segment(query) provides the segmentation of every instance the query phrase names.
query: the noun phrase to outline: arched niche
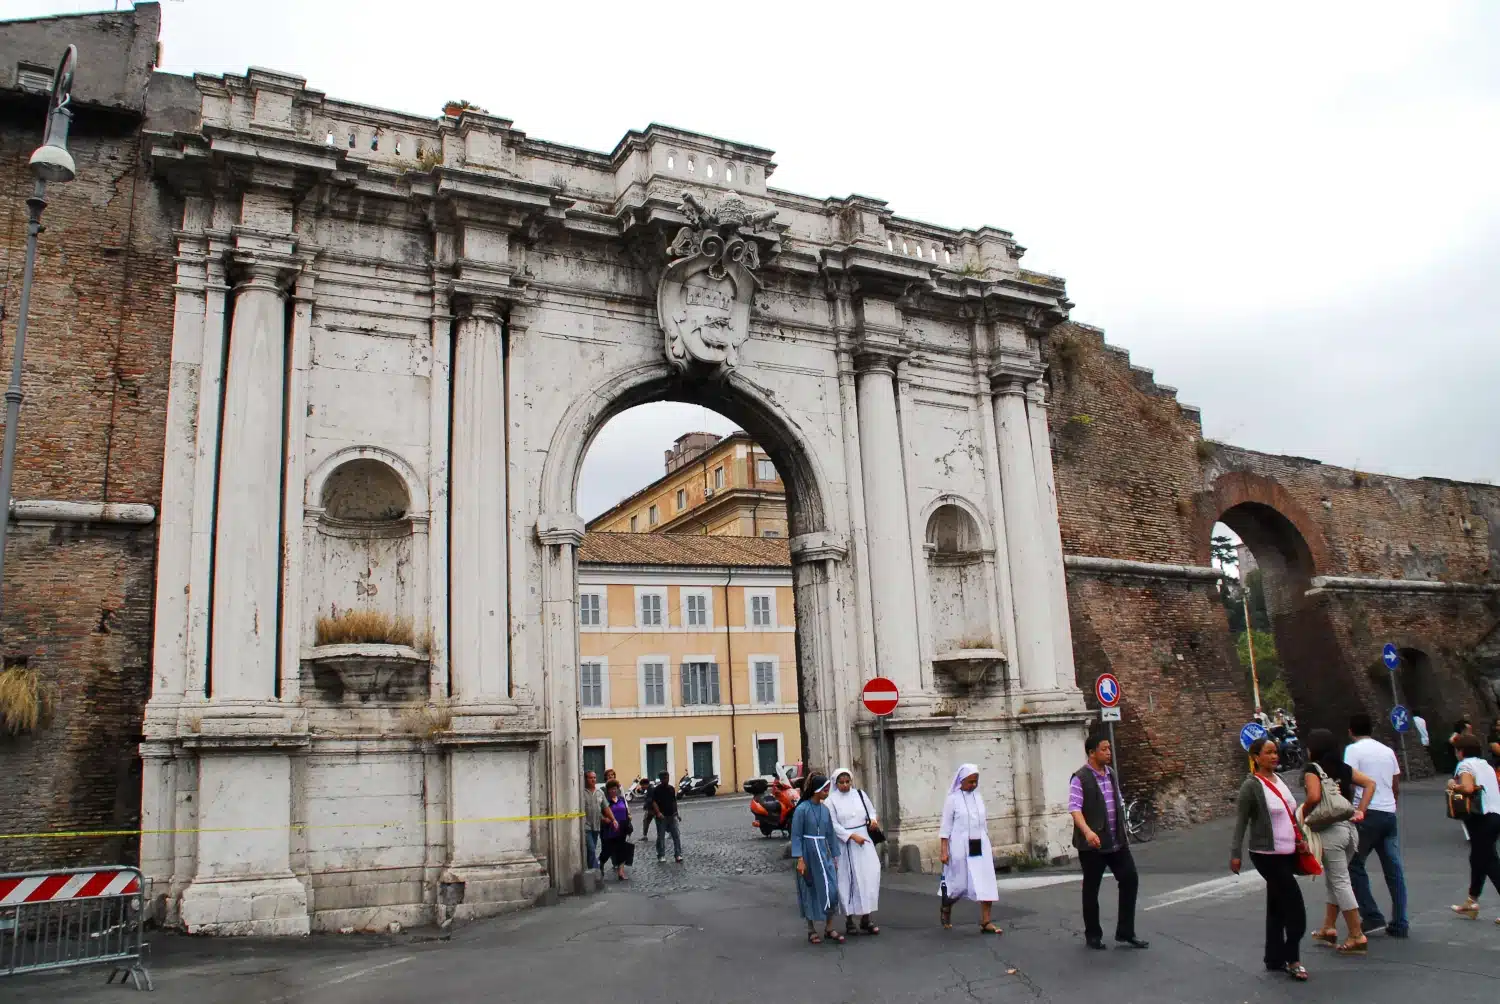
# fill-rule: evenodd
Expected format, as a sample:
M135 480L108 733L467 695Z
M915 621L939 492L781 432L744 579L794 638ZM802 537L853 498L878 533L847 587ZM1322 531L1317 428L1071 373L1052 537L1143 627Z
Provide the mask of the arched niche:
M371 448L355 448L330 456L309 479L304 531L306 559L303 563L303 645L314 648L350 644L387 644L425 652L427 645L426 590L427 515L414 491L418 483L411 469L392 454Z
M925 524L924 551L926 559L935 669L963 684L979 683L1001 660L992 551L972 507L958 498L946 495L929 508Z

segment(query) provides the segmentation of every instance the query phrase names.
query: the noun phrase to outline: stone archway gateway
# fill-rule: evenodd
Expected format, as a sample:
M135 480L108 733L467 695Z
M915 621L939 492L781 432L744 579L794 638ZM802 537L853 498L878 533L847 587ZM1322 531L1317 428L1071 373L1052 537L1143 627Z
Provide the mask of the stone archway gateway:
M996 846L1051 857L1067 848L1066 784L1087 715L1075 684L1043 386L1042 340L1068 309L1061 281L1019 268L1021 250L1004 230L948 230L900 218L871 198L813 199L769 188L770 151L656 126L628 134L609 155L533 141L501 119L470 109L435 121L329 100L297 78L254 69L245 76L195 77L202 119L193 130L153 138L152 165L183 203L157 591L154 687L146 718L143 863L165 916L201 932L278 933L428 920L444 904L475 916L529 903L548 887L570 891L581 873L575 552L584 530L573 503L581 459L603 421L632 405L667 398L705 403L738 421L768 450L788 484L805 726L812 760L876 765L875 735L858 693L877 674L898 683L904 703L888 724L879 794L903 862L934 863L939 812L953 764L974 760L985 774Z

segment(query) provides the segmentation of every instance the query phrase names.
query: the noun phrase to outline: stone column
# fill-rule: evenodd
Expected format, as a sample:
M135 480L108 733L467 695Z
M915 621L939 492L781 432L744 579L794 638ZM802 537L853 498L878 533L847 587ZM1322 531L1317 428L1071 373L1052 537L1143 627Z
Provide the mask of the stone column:
M546 814L556 817L575 813L581 803L581 754L578 679L577 579L576 570L577 550L584 537L584 523L575 514L544 514L537 524L537 538L542 547L542 649L548 712L551 723L547 786L552 798ZM585 865L582 849L582 825L578 819L553 818L547 828L551 883L560 892L583 891Z
M1032 450L1032 435L1027 413L1026 386L1039 377L1038 372L1002 372L992 375L992 386L995 392L996 435L999 458L1004 518L1012 582L1011 594L1014 611L1016 650L1011 657L1018 666L1022 690L1028 692L1051 692L1057 689L1051 608L1051 586L1047 573L1045 533ZM1054 523L1050 532L1057 533Z
M286 357L285 263L254 258L245 262L243 275L236 285L221 428L217 518L214 529L214 585L210 696L215 701L270 700L276 693L278 578L280 559L282 444Z
M1027 407L1032 455L1038 494L1039 515L1045 526L1039 534L1043 548L1043 562L1046 569L1053 640L1055 686L1062 690L1071 690L1075 682L1067 587L1056 495L1045 394L1042 382L1038 380L1031 384L1027 397Z
M258 935L308 934L308 893L290 869L291 752L307 745L305 722L276 699L277 626L286 355L285 279L296 263L289 257L257 251L239 258L240 274L232 316L220 438L217 518L214 524L214 587L209 700L185 746L197 753L197 860L194 880L182 895L181 919L191 933Z
M506 702L509 697L508 648L508 583L505 385L502 325L493 300L465 299L459 303L453 375L450 529L451 678L453 695L461 705L488 705Z
M913 550L896 401L894 358L886 355L861 355L856 387L861 469L863 480L877 670L895 683L905 696L919 694L921 679L913 569Z

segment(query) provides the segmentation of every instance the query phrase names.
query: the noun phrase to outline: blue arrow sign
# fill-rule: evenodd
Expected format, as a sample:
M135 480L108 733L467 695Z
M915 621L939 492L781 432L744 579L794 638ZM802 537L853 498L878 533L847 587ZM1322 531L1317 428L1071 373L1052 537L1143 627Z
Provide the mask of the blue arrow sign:
M1397 705L1391 709L1389 717L1393 727L1399 734L1409 731L1412 726L1410 711L1405 706Z
M1385 666L1390 670L1394 670L1398 668L1400 660L1399 653L1396 646L1392 643L1388 643L1383 646L1382 657Z
M1243 749L1247 752L1252 744L1259 739L1263 738L1268 734L1266 729L1258 723L1252 722L1244 725L1240 732L1240 741Z

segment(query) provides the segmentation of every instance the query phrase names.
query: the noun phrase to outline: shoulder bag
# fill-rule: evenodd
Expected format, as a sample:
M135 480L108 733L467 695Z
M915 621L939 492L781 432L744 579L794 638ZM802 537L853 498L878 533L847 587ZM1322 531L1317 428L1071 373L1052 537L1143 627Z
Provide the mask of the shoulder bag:
M1484 813L1483 804L1483 789L1476 786L1474 793L1466 793L1457 787L1446 791L1446 807L1448 819L1462 820L1481 817Z
M1293 825L1295 836L1295 853L1297 858L1296 867L1298 874L1309 876L1321 875L1323 871L1319 857L1313 854L1308 844L1301 818L1278 788L1257 774L1256 777L1265 788L1274 793L1284 806Z
M867 831L872 844L878 845L886 842L886 836L880 826L872 821L868 797L861 789L860 794L862 802L866 810L867 822Z
M1309 829L1315 832L1323 830L1336 823L1349 820L1356 814L1355 806L1344 796L1338 783L1333 779L1317 764L1312 764L1320 780L1322 796L1318 804L1306 815L1305 822Z

